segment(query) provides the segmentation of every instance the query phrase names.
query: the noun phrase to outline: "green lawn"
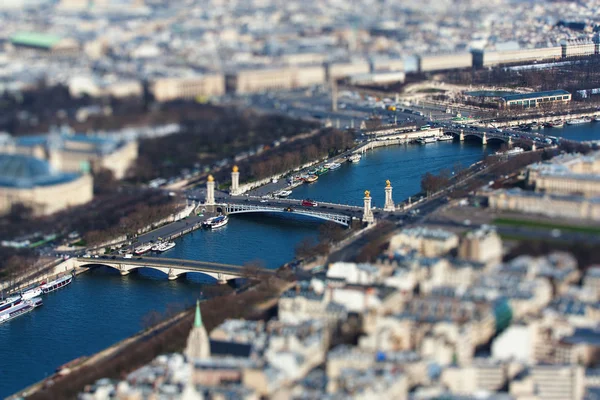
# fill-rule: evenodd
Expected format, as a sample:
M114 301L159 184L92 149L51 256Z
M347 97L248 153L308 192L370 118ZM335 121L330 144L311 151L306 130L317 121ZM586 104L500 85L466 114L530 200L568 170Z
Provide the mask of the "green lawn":
M600 227L585 226L569 225L558 224L547 222L543 222L527 220L523 220L507 218L498 218L493 220L493 224L499 225L512 226L517 226L534 228L547 229L557 229L565 231L579 232L591 234L600 234Z

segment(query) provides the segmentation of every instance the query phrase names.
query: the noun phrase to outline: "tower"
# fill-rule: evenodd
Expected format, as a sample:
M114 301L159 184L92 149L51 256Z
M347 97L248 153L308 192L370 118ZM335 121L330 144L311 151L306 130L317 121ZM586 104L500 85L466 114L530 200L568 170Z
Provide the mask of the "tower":
M210 174L207 179L207 190L206 194L205 205L215 205L215 197L214 193L215 187L214 177Z
M185 353L188 360L206 359L210 358L210 345L207 333L202 321L199 302L197 299L194 323L192 328L188 337Z
M384 211L388 212L392 212L395 211L395 207L394 203L392 199L392 188L390 180L386 180L385 195L385 200Z
M231 183L230 194L233 196L239 195L239 174L240 176L239 170L237 165L234 165L232 170L231 177Z
M364 193L364 203L363 218L363 222L371 223L374 222L374 218L373 213L371 207L371 202L370 191L366 190Z

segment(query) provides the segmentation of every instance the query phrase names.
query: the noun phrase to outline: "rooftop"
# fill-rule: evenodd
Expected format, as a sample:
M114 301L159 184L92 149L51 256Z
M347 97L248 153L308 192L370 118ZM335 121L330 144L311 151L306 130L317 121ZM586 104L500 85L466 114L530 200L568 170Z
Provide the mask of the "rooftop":
M46 161L29 156L16 154L0 154L0 186L4 187L25 188L32 188L36 186L44 186L55 185L69 182L79 177L79 174L69 173L61 173L52 170Z
M553 96L562 95L570 95L570 93L566 91L561 89L562 90L557 90L537 92L517 94L504 96L501 98L507 101L530 99Z
M50 48L57 44L62 38L56 35L42 33L32 32L20 32L12 35L10 39L13 44L28 46L41 47L46 48Z

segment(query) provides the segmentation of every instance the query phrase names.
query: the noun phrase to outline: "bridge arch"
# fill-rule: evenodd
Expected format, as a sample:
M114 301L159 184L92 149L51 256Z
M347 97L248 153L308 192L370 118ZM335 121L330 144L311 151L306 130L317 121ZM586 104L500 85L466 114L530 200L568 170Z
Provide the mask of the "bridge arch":
M284 211L283 209L269 208L247 208L243 209L227 206L227 214L230 215L252 213L274 213L288 215L301 215L307 217L324 221L330 221L348 228L352 217L340 214L321 213L295 209L292 211Z
M88 267L101 266L113 269L121 273L121 275L127 275L133 271L144 268L153 270L158 271L164 274L170 278L174 275L172 272L170 274L170 268L154 266L150 265L129 265L121 263L95 262L93 263L81 264L80 267ZM175 273L176 277L182 273Z

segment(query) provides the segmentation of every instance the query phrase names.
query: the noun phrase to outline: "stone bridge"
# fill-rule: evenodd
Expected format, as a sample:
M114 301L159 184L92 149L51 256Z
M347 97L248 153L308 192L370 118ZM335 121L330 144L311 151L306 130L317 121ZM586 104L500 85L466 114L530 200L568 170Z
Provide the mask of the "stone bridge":
M208 262L143 256L135 256L130 258L111 256L102 256L99 258L87 258L81 257L73 259L73 267L82 267L100 265L116 269L123 275L127 275L132 271L141 268L148 268L162 272L167 275L169 280L174 280L184 274L192 272L199 273L209 276L215 279L220 283L224 283L229 280L245 276L244 266ZM258 272L268 274L274 274L273 270L261 268Z

